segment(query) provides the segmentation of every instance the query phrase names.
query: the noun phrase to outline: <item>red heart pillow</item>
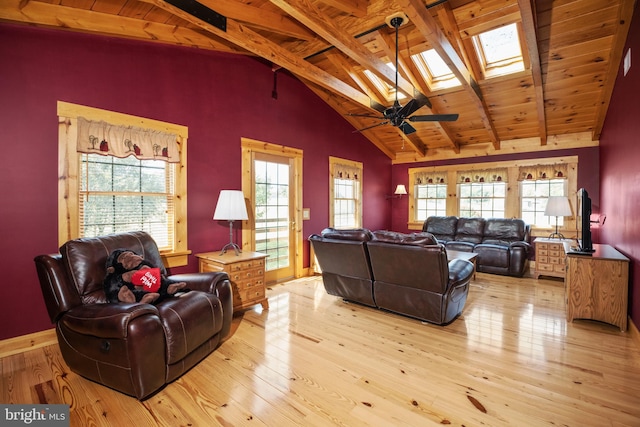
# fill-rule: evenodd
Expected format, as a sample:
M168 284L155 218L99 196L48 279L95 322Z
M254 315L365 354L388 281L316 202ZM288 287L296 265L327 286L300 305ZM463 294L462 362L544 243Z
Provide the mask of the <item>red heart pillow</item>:
M138 286L142 287L144 291L149 292L156 292L159 290L161 282L160 272L160 268L147 268L145 269L141 269L135 272L131 278L131 282L134 286Z

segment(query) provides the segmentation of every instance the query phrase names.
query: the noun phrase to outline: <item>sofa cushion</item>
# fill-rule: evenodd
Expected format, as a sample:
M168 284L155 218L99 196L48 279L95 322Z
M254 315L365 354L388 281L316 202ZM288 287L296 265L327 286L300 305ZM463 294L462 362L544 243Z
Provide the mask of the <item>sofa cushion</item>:
M524 241L526 238L526 226L523 220L519 219L503 219L494 218L485 220L484 235L483 243L509 246L510 243L518 241Z
M430 233L424 232L408 234L383 230L373 231L373 241L385 242L386 243L420 246L437 245L439 241Z
M429 216L424 224L422 231L431 233L437 238L439 242L447 242L451 240L454 240L456 232L458 219L456 216Z
M477 265L481 265L484 267L497 267L507 269L509 268L510 259L508 246L501 245L487 244L484 243L476 245L474 252L478 253Z
M457 241L466 242L477 244L482 242L485 228L485 218L459 218L457 224L455 240Z

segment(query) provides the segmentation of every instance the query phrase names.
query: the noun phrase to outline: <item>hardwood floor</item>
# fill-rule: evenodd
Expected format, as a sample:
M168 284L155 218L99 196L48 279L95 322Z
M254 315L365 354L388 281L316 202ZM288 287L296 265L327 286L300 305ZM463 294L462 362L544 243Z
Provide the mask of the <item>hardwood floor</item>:
M319 278L304 278L268 289L269 311L257 307L234 319L232 335L221 347L185 375L142 403L70 373L55 344L1 358L0 403L66 403L71 405L71 426L159 425L164 426L329 426L424 426L428 425L487 426L640 426L640 351L629 333L621 333L617 327L590 321L565 322L562 281L529 278L517 279L478 273L462 316L448 326L440 327L344 301L326 294Z

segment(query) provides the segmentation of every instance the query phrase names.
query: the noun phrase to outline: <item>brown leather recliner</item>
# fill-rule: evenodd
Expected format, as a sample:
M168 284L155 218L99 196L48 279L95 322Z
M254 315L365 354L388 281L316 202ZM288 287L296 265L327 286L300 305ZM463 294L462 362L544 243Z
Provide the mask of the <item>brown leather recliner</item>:
M103 290L103 280L106 274L105 263L108 256L115 249L123 248L135 251L166 273L155 241L146 232L129 232L93 238L84 238L70 241L61 246L59 254L39 255L35 259L38 276L50 319L55 324L59 344L64 360L72 371L91 380L142 400L186 372L214 350L229 333L233 312L231 287L226 273L194 273L169 276L172 280L185 281L190 291L178 296L165 299L156 305L136 303L108 303Z

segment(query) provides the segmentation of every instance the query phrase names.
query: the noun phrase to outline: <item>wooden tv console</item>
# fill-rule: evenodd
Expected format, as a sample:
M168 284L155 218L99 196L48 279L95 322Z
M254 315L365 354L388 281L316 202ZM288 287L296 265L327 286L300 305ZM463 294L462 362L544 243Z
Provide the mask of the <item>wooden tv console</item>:
M567 315L567 321L571 322L575 319L588 319L600 321L618 326L622 332L627 330L628 309L629 259L610 245L598 244L593 244L595 251L590 255L578 254L571 252L569 244L564 245L567 256L567 273L565 279L565 291Z

